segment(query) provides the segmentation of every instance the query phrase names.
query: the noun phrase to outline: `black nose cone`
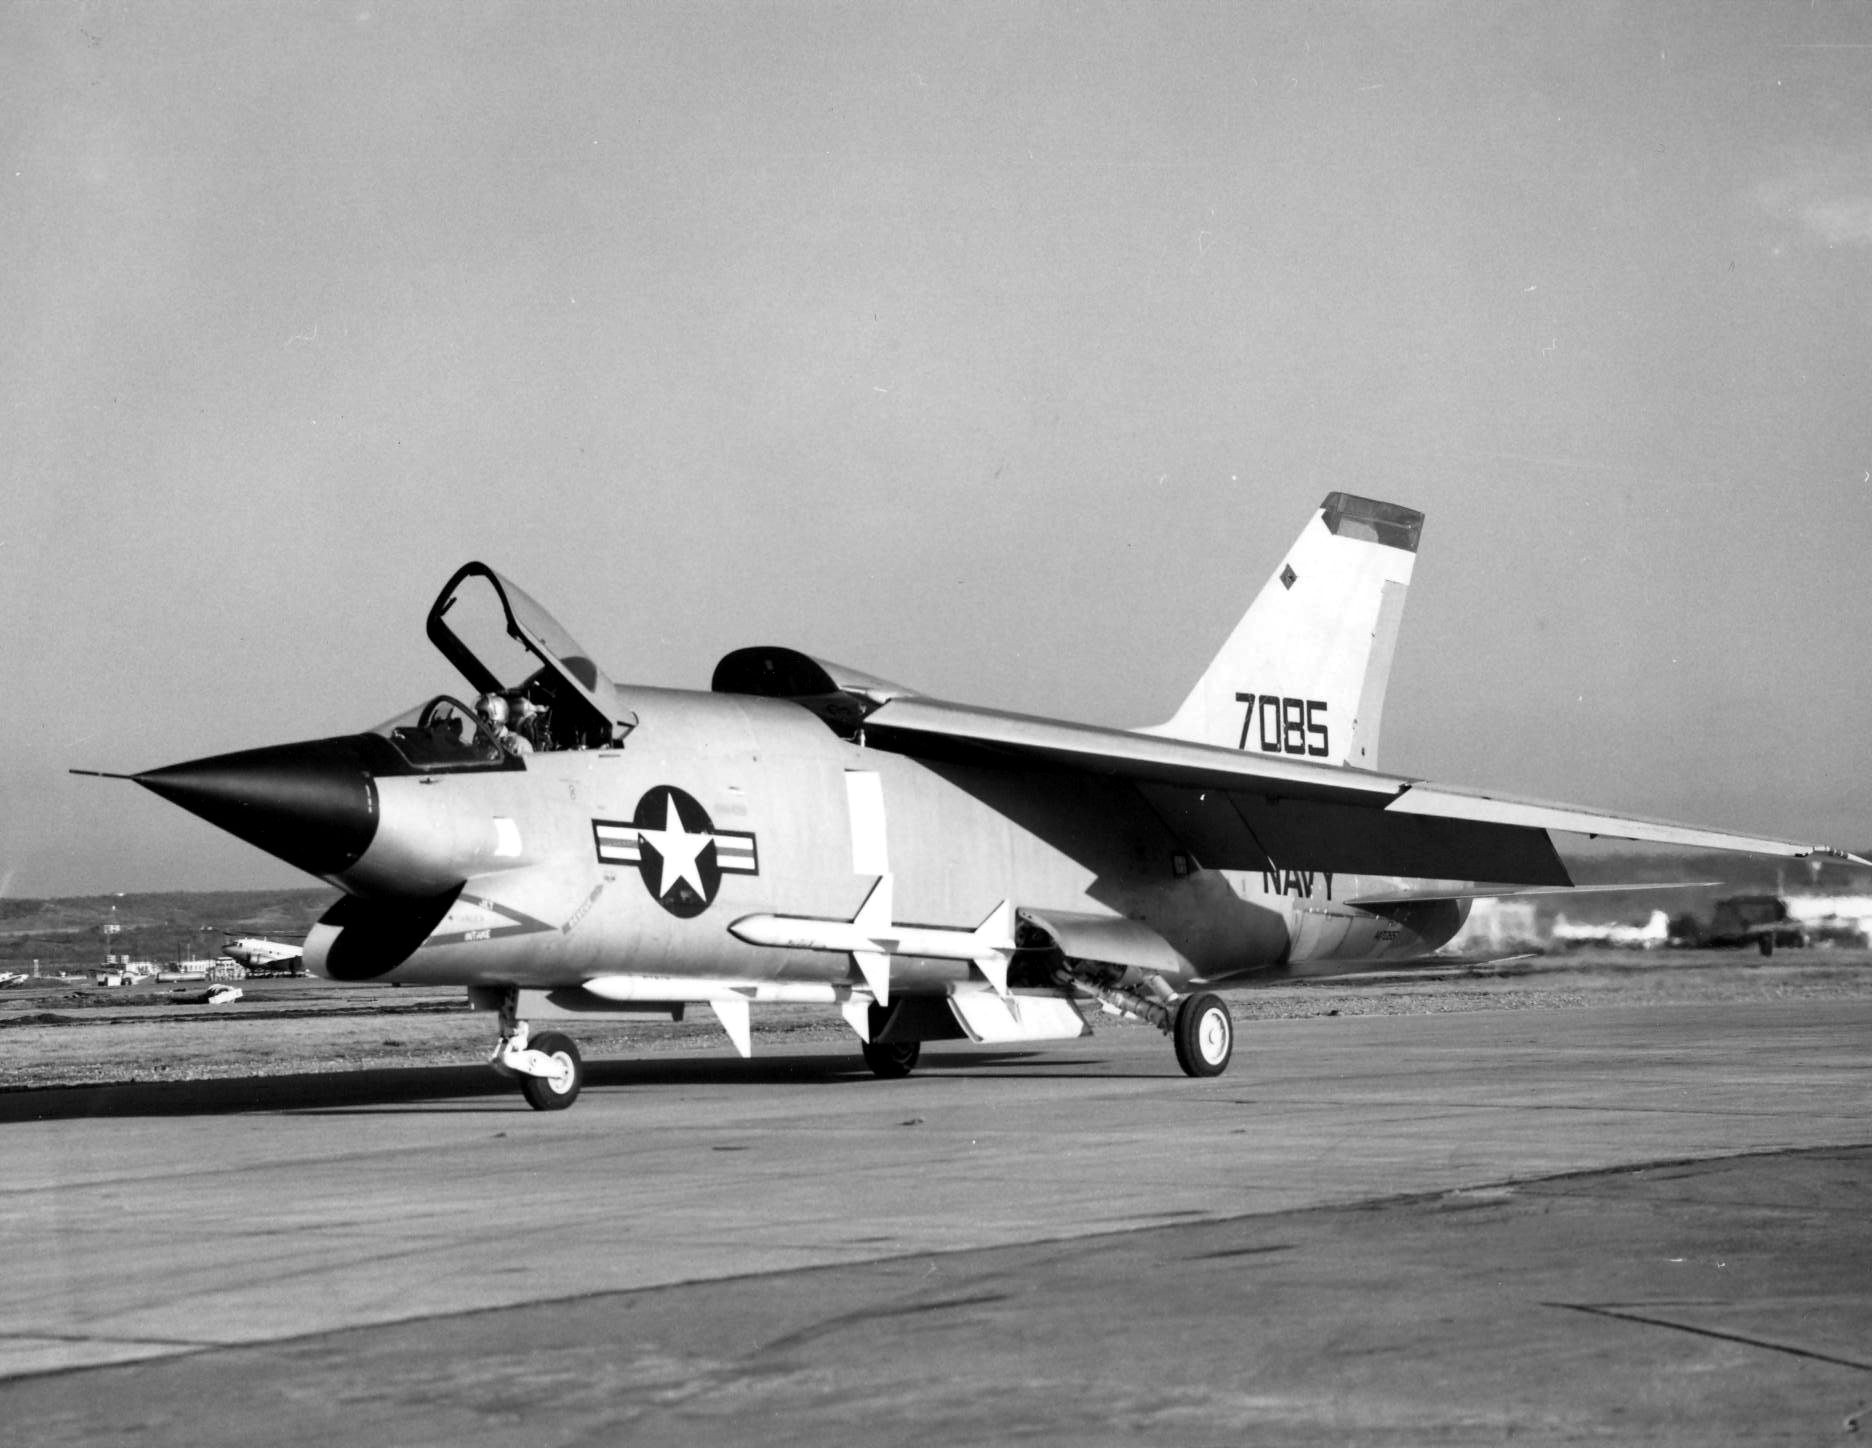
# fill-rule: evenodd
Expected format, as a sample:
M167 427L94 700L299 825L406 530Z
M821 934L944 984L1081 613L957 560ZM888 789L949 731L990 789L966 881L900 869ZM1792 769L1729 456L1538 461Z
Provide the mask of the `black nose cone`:
M376 737L340 737L230 753L135 774L134 780L165 798L288 863L321 877L343 872L360 858L372 840L378 819L378 801L371 765Z

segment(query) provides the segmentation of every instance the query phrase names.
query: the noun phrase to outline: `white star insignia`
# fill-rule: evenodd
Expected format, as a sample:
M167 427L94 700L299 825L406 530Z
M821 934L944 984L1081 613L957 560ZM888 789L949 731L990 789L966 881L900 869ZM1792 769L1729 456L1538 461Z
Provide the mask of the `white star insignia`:
M641 826L636 829L640 837L657 852L661 861L661 877L658 899L667 897L677 883L688 881L699 898L707 899L698 862L699 855L713 840L710 832L691 832L683 821L680 809L673 795L666 793L664 825L659 830Z

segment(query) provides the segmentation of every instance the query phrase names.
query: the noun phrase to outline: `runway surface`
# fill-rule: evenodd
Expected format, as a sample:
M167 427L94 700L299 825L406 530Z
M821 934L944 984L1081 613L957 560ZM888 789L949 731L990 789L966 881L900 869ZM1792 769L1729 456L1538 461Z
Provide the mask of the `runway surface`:
M1872 1414L1872 1261L1863 1248L1872 1151L1872 998L1325 1019L1243 1023L1234 1066L1221 1080L1185 1080L1161 1038L1132 1030L1018 1054L935 1048L909 1081L873 1081L848 1050L758 1058L684 1051L598 1066L571 1112L539 1116L485 1069L390 1072L0 1095L6 1283L0 1306L0 1421L7 1443L1749 1442L1862 1443Z

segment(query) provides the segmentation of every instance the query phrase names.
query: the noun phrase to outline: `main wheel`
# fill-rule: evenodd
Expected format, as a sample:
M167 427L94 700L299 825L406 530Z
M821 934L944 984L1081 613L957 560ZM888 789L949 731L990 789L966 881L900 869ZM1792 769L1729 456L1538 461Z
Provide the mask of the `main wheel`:
M901 1041L882 1043L873 1041L861 1044L861 1051L867 1067L880 1078L901 1078L909 1075L916 1066L920 1057L921 1043L916 1041Z
M1230 1061L1233 1044L1231 1016L1224 1002L1214 993L1201 993L1188 997L1178 1006L1174 1024L1174 1040L1178 1061L1185 1074L1194 1077L1213 1077L1222 1073Z
M567 1108L576 1100L582 1087L582 1064L576 1045L568 1036L553 1031L531 1037L527 1046L554 1060L554 1071L546 1076L521 1075L522 1093L535 1110L547 1111Z

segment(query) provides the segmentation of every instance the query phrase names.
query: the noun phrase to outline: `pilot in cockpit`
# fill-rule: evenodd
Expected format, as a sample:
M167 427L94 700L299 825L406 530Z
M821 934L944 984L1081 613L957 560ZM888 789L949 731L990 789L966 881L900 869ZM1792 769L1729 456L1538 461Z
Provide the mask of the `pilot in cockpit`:
M503 693L487 692L476 700L476 710L502 748L512 754L523 755L533 751L533 744L526 735L510 726L510 708L508 699ZM533 713L532 704L523 697L519 698L528 710L523 711L521 725L529 725Z
M546 738L545 730L546 718L541 706L524 693L511 693L508 698L510 720L513 732L531 748L547 749L552 745Z

